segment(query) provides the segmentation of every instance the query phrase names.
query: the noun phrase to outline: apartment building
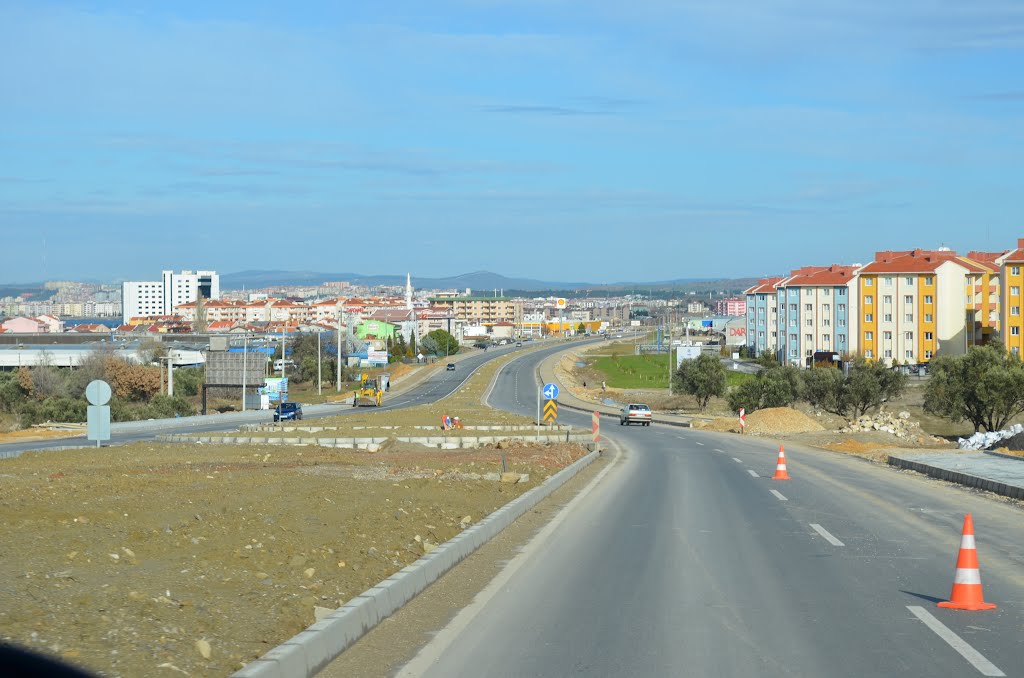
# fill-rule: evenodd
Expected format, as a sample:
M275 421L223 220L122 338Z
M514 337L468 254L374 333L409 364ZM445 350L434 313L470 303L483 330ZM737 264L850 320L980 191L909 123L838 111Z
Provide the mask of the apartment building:
M857 351L857 339L854 320L857 316L856 266L831 265L826 267L810 266L794 270L790 276L776 283L777 333L776 351L780 362L803 365L817 351L829 351L845 354Z
M196 301L200 296L209 300L219 299L220 295L219 275L213 271L196 271L184 270L178 273L166 269L162 274L160 281L126 281L122 283L122 320L126 325L134 317L141 317L169 315L180 305Z
M715 313L720 316L738 317L742 317L746 315L746 300L741 298L728 298L715 301Z
M768 350L775 351L778 344L777 285L785 278L779 277L760 279L756 285L744 291L746 299L746 344L749 352L756 357Z
M510 322L517 325L522 324L522 301L504 297L462 296L451 296L443 295L429 298L432 306L449 309L454 317L472 324L489 324L501 322Z
M927 362L940 352L949 355L963 354L969 346L981 343L993 332L998 320L998 308L994 320L990 313L993 305L998 305L998 293L993 297L992 290L998 287L998 270L995 264L970 259L945 248L937 250L885 251L876 253L875 260L858 270L858 297L860 308L859 340L862 354L867 358L882 360L887 364Z
M1024 238L1018 239L1016 248L1002 255L997 259L996 264L1000 267L1002 283L1000 294L1000 302L1001 332L1004 344L1008 351L1016 355L1024 354L1024 318L1021 314L1022 299L1021 291L1024 286Z

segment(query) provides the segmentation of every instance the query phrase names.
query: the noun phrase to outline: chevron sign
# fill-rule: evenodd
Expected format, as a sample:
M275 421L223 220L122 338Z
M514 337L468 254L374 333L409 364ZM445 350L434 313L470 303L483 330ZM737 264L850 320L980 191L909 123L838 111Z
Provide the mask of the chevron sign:
M548 424L552 423L557 419L558 413L558 405L556 400L547 400L544 405L543 410L543 421Z

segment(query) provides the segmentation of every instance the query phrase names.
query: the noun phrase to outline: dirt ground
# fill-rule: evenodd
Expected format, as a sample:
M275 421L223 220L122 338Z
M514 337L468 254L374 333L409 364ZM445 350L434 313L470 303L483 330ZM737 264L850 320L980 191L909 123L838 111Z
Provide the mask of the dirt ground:
M227 675L314 622L314 605L334 609L586 453L582 446L513 444L475 450L443 451L393 443L375 453L308 447L208 445L183 446L139 443L120 447L27 454L0 464L0 565L6 575L0 587L0 638L64 658L105 676ZM503 455L510 470L529 474L529 481L513 484L484 480L483 473L500 471Z

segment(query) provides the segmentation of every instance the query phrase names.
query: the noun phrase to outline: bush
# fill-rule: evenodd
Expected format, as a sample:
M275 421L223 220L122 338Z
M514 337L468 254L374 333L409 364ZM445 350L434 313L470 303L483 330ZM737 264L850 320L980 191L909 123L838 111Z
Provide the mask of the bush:
M763 370L753 379L743 383L729 394L730 409L738 410L742 407L751 412L760 409L789 406L799 399L803 391L803 384L799 370L791 366L777 366Z
M205 383L205 369L196 367L194 368L180 368L174 370L174 389L176 395L191 396L195 396L199 394L201 386Z
M970 349L965 356L939 356L930 365L931 378L926 388L924 406L927 411L955 421L969 420L977 431L983 428L988 431L1000 430L1006 426L1012 418L1024 412L1024 365L1016 355L1008 353L1000 346L989 345Z

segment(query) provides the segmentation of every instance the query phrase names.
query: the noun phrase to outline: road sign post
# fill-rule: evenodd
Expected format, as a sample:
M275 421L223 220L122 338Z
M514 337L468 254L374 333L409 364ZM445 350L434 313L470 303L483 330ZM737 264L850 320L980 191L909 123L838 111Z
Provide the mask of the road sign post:
M741 429L741 434L745 433L745 409L740 407L739 414L739 421Z
M101 446L102 442L110 439L110 408L108 404L112 394L109 384L101 380L93 380L87 385L85 393L89 404L87 408L87 439L96 441L97 449Z
M592 430L593 442L595 446L595 451L600 451L600 412L594 412L592 415Z

